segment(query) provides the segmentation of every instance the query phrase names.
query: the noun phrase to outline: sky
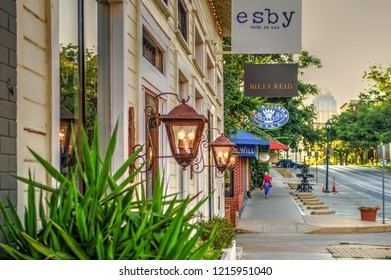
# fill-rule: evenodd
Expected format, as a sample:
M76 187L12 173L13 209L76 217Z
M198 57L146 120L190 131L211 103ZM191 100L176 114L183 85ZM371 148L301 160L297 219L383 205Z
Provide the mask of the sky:
M301 78L306 82L316 84L325 92L330 92L336 99L338 108L350 100L358 98L358 94L368 87L367 82L363 80L362 76L369 66L375 64L387 67L391 65L391 0L302 0L302 47L313 55L321 59L323 67L321 69L309 68Z

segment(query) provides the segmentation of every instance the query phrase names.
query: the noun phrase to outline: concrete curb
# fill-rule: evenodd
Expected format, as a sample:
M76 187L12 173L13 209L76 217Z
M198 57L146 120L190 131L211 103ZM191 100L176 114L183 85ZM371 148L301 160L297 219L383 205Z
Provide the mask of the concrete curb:
M388 225L384 226L370 226L356 227L346 226L342 227L334 226L321 226L321 227L317 229L304 232L306 234L342 234L363 233L374 233L391 232L391 225Z

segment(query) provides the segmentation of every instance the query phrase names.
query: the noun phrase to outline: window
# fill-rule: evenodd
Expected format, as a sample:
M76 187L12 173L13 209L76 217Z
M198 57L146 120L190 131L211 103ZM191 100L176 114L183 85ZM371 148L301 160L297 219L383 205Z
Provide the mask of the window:
M178 89L179 96L181 99L185 99L188 97L189 93L189 82L185 75L184 74L181 70L179 70L179 74Z
M204 72L204 60L205 54L204 56L205 51L205 48L203 39L200 32L199 31L197 27L195 30L195 57L199 67L200 67L201 72Z
M188 17L187 12L181 0L178 0L178 28L180 31L180 32L187 43L187 23Z
M215 74L215 68L213 63L212 60L208 54L207 61L207 77L209 84L210 88L213 90L214 90Z
M225 197L234 197L234 171L229 171L231 172L225 172L224 175L224 185Z
M72 130L77 132L80 125L84 125L88 138L91 139L97 110L97 91L98 79L97 75L98 57L96 48L97 44L97 2L93 0L87 0L83 2L84 6L79 6L77 0L59 0L59 7L61 11L59 19L60 61L60 129L59 133L61 164L61 172L65 174L69 172L74 165L75 161L74 146L78 145L80 134L75 135L76 142L71 138ZM85 29L90 32L84 32Z
M221 103L223 102L222 93L222 82L220 76L217 76L217 90L216 88L217 94L217 98Z
M152 38L147 32L146 30L143 30L143 47L142 51L143 53L143 57L144 57L162 73L163 73L163 53L156 43Z

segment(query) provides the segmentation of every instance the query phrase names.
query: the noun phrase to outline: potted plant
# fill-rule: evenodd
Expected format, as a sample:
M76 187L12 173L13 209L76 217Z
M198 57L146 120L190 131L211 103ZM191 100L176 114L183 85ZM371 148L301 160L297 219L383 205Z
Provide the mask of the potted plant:
M376 221L376 217L377 211L381 208L378 206L361 206L357 209L359 209L361 213L361 220L366 221Z

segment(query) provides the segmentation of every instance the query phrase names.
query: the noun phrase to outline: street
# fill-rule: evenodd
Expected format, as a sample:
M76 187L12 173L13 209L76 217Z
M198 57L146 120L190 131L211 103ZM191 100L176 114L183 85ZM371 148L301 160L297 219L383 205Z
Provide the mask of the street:
M330 207L341 214L356 216L360 214L357 210L357 205L362 206L379 206L383 208L382 202L382 185L382 169L380 168L345 166L339 166L329 165L329 180L328 189L331 193L322 195L322 200L326 202ZM385 218L391 218L391 173L386 171L384 173L384 186ZM310 172L316 177L309 182L319 187L325 187L325 177L326 165L321 165L317 166L310 166ZM349 205L346 205L346 199L342 206L339 197L342 196L349 196ZM335 178L335 187L337 192L333 194L333 178ZM378 213L378 217L381 217L383 209L381 209Z

